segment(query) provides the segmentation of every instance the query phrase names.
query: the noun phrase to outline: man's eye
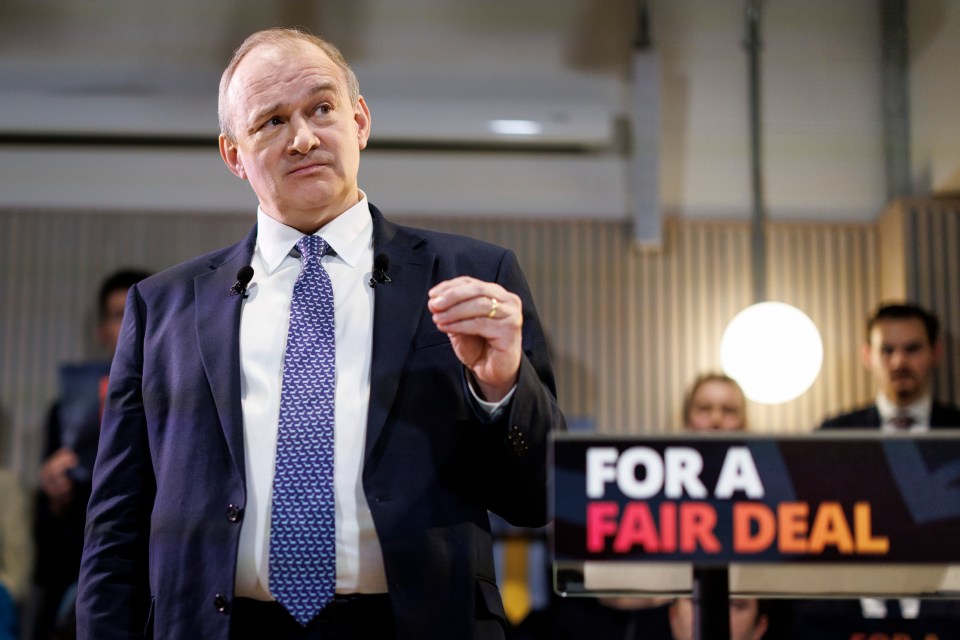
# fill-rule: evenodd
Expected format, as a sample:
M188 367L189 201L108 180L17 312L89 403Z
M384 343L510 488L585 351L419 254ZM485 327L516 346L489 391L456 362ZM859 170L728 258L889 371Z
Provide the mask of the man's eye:
M323 115L328 114L332 110L329 104L324 103L317 106L315 112Z
M270 126L277 126L283 123L283 122L282 118L276 116L271 118L267 121L267 125Z

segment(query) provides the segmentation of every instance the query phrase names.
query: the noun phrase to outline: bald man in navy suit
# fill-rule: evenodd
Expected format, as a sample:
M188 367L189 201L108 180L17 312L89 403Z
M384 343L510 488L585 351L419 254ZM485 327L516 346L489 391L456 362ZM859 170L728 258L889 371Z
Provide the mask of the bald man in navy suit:
M256 225L244 241L151 277L131 289L109 388L87 522L78 604L79 637L88 640L142 637L175 639L322 638L497 639L505 636L505 617L494 574L488 509L521 526L541 526L547 522L546 454L549 431L564 428L543 332L515 255L506 249L462 237L390 224L357 186L358 159L371 131L371 115L351 69L331 44L296 30L273 29L252 35L237 49L220 85L221 156L231 172L250 183L259 200ZM272 592L271 506L284 359L293 287L301 272L301 238L318 234L331 250L318 258L332 285L336 347L334 458L336 596L304 624ZM315 513L334 505L307 505Z

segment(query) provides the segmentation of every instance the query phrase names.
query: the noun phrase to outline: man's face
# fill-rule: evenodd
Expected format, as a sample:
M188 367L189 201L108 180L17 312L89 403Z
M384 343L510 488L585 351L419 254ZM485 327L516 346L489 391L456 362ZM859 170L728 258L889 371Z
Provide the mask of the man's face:
M731 598L729 602L730 632L730 640L760 640L766 632L769 624L767 616L759 613L759 604L756 599L748 598ZM674 640L691 640L693 636L693 609L690 599L682 598L674 602L669 611L671 629Z
M123 318L127 293L127 289L120 289L110 292L107 297L98 328L98 340L108 351L112 357L116 349Z
M889 400L898 406L906 406L923 396L929 390L932 373L938 359L938 348L929 341L923 322L916 318L881 320L875 323L870 333L869 344L865 346L862 354L865 365L872 372L878 388Z
M709 380L699 385L691 400L687 417L687 428L694 430L740 430L745 428L745 400L736 386L721 380Z
M757 599L749 598L731 598L729 605L729 611L731 631L730 636L732 640L759 640L766 632L768 624L767 617L759 613L759 604Z
M230 82L227 94L227 112L236 140L220 137L221 156L234 174L249 181L265 214L306 233L313 232L358 202L359 196L357 181L360 151L366 146L370 128L370 115L362 96L355 105L351 103L344 73L320 49L307 43L292 42L280 47L264 45L253 49L241 60Z

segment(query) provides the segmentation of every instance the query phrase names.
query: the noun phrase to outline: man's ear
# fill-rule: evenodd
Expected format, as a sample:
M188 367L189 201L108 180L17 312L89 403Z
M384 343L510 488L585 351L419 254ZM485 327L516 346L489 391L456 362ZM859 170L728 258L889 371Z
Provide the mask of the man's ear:
M237 145L225 135L221 133L219 137L219 144L220 154L224 162L232 173L242 179L246 180L247 176L239 155Z
M932 349L933 365L935 366L939 363L943 356L944 350L944 345L943 340L939 339L932 345Z
M873 367L871 350L871 346L868 342L861 345L860 357L861 355L861 361L863 365L868 371L872 371Z
M752 634L752 638L759 640L763 638L767 631L769 626L769 619L767 614L760 614L757 619Z
M362 151L367 145L371 129L371 115L363 96L359 96L355 109L354 118L358 128L358 137L359 147Z

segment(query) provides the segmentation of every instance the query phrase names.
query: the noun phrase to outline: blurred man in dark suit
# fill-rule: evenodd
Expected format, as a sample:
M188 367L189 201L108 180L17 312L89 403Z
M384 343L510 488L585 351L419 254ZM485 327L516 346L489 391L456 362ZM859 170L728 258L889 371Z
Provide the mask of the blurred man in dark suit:
M867 322L867 342L863 345L861 354L865 366L872 372L877 388L875 401L868 405L823 421L822 429L853 428L879 428L885 431L923 432L932 428L960 428L960 410L953 406L939 403L933 399L931 384L933 372L942 354L938 321L931 313L914 304L889 304L879 308Z
M907 303L881 305L867 321L866 341L861 350L862 362L873 375L877 393L873 403L825 420L820 429L879 429L885 432L924 433L930 429L960 428L960 409L935 401L932 392L932 377L943 350L939 337L939 323L935 316L918 305ZM952 633L960 629L960 612L951 602L922 601L916 598L888 599L864 598L859 601L808 602L797 605L795 617L809 636L825 637L823 629L845 629L866 637L869 632L914 629L919 634L933 630ZM931 637L904 633L900 637Z

